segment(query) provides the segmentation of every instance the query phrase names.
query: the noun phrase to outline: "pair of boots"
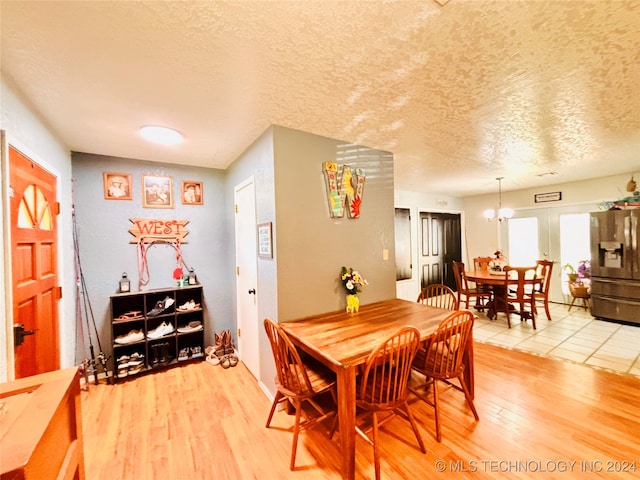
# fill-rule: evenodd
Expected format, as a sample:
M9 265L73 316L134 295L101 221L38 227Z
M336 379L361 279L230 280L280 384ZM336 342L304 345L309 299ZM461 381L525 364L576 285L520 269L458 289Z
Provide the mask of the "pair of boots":
M167 365L170 363L171 359L169 352L169 342L164 342L151 345L151 367L154 368Z
M234 353L230 330L224 330L219 333L215 333L215 341L214 352L217 357L221 357Z

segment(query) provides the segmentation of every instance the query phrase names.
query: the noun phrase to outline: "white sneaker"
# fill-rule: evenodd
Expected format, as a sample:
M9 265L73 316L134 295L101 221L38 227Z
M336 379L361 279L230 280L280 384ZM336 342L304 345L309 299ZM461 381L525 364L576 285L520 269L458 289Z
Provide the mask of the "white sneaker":
M144 336L142 330L131 330L128 334L124 335L117 336L114 340L115 343L120 344L127 344L143 340Z
M129 358L128 363L129 367L136 367L142 365L144 362L144 355L141 354L137 352L134 352Z
M169 324L162 322L156 329L150 330L147 334L147 339L157 339L174 332L174 327L170 322Z

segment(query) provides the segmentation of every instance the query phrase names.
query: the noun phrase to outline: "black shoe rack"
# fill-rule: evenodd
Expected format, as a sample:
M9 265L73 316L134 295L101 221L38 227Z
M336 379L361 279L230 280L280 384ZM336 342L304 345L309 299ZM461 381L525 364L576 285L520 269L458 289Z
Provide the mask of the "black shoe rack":
M111 296L110 301L112 321L111 326L113 350L113 377L116 382L133 378L142 374L165 369L187 362L204 359L204 323L202 285L157 289L133 293L122 293Z

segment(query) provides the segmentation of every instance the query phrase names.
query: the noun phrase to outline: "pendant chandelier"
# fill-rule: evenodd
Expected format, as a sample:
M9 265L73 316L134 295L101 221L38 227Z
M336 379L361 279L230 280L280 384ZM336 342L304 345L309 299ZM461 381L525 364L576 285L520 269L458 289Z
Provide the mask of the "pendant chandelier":
M501 186L501 182L504 177L497 177L496 180L498 180L499 186L499 202L498 206L497 215L496 217L496 210L492 209L488 209L484 211L485 218L489 221L496 219L500 222L510 219L514 213L513 209L506 207L502 207Z

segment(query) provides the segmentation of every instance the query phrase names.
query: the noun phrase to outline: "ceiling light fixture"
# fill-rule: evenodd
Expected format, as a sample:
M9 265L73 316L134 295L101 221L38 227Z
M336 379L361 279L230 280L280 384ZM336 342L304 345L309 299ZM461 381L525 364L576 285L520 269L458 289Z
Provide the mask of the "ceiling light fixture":
M149 141L165 145L175 145L184 141L183 135L179 132L167 127L148 125L150 126L144 126L140 128L140 133L142 137Z
M513 209L506 207L502 208L501 187L501 180L505 177L497 177L496 179L499 183L499 203L496 217L496 210L492 209L488 209L484 211L484 215L487 220L491 221L496 218L500 222L504 220L510 219L514 213Z

